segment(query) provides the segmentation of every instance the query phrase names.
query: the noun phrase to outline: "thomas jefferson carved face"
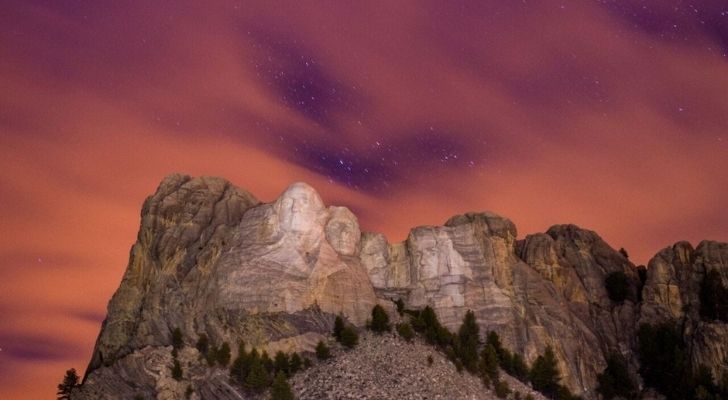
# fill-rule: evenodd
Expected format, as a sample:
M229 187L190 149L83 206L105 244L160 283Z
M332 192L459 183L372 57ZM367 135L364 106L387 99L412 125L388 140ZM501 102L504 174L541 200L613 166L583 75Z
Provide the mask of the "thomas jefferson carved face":
M361 235L360 229L356 218L349 210L344 207L331 207L330 210L331 217L326 227L326 238L329 243L339 254L346 255L353 255L356 251Z

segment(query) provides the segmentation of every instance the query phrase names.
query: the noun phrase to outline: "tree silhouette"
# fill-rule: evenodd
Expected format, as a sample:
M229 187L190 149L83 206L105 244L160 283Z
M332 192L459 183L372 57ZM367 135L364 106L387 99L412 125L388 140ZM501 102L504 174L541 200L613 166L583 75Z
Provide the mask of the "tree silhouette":
M340 340L341 344L350 349L355 347L358 343L358 335L356 331L350 326L346 326L342 331L340 335Z
M317 358L320 360L324 360L329 358L330 356L330 350L326 344L323 341L319 341L317 345L315 350Z
M257 357L252 358L251 363L250 369L246 377L244 382L244 386L249 390L260 393L268 386L268 374L260 358L256 356Z
M623 257L628 259L629 257L628 253L627 252L624 248L620 248L619 251L619 252Z
M398 334L404 339L409 342L414 338L415 334L410 324L406 322L398 324L397 323L396 327Z
M270 395L271 393L271 400L293 400L294 398L291 388L289 384L286 379L286 376L283 372L279 371L276 376L272 385Z
M534 389L544 394L548 397L552 398L556 397L560 387L560 377L556 358L552 347L547 345L544 355L539 355L532 367L530 374L530 379Z
M382 306L377 304L373 307L372 312L372 318L370 328L373 332L377 333L381 333L387 331L391 329L389 322L389 318L386 312Z
M231 357L231 350L229 344L225 341L221 346L216 352L216 361L220 366L225 367L229 364Z
M395 302L398 314L401 316L404 314L405 309L405 305L402 299L400 298L398 298Z
M283 372L287 377L290 373L290 366L289 359L286 353L282 352L283 351L278 351L274 357L274 368L278 373Z
M79 381L79 377L75 369L71 368L72 369L67 370L64 377L62 382L58 386L57 399L70 399L70 394L72 389L77 386Z
M172 335L172 344L174 349L181 349L184 343L183 342L183 338L181 330L178 327L173 330Z
M183 373L181 365L179 361L175 358L173 361L173 367L171 368L172 378L178 381L180 381L182 378Z
M607 360L607 367L602 373L598 375L598 385L596 389L603 397L605 400L609 400L614 398L633 399L638 399L637 386L632 379L629 374L625 360L617 354L610 354Z
M341 337L341 333L345 326L344 322L342 318L342 317L337 315L335 319L334 327L332 335L338 341L340 341Z
M291 375L292 375L296 373L300 370L301 370L303 364L303 360L297 352L295 352L291 355L289 364Z
M476 372L478 365L478 354L477 350L479 341L479 329L473 311L468 310L464 318L458 333L459 342L458 351L458 355L462 362L464 367L470 372Z
M486 345L481 354L481 359L479 365L481 376L490 378L488 380L494 381L498 380L499 376L498 364L499 366L498 356L496 351L492 344L490 343Z
M520 381L525 383L528 379L529 368L523 358L520 354L514 353L512 359L512 370L508 372Z
M196 347L199 352L204 356L206 356L208 352L209 348L209 341L208 337L204 334L201 334L196 344Z

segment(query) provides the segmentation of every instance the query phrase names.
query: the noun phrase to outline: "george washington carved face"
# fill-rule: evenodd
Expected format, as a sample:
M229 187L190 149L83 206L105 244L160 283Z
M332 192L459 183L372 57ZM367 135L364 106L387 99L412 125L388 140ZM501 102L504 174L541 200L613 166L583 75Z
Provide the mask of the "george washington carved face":
M276 205L280 227L286 231L297 232L309 231L316 222L324 208L323 203L318 194L309 185L302 183L295 183L288 188L279 199Z

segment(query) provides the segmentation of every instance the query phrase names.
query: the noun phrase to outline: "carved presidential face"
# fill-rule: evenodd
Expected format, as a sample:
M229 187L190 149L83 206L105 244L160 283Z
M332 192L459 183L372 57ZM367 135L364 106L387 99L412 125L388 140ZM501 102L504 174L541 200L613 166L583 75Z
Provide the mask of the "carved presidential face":
M293 232L301 232L310 230L318 221L320 215L324 208L322 201L316 192L309 185L302 183L297 183L290 186L279 199L276 206L278 214L280 227L285 230Z
M415 253L421 277L426 278L433 278L438 276L438 267L440 263L440 259L439 244L434 234L429 234L418 237L418 247Z
M361 235L360 229L356 218L346 207L330 207L330 218L326 227L326 238L329 243L339 254L346 255L353 255L357 250Z

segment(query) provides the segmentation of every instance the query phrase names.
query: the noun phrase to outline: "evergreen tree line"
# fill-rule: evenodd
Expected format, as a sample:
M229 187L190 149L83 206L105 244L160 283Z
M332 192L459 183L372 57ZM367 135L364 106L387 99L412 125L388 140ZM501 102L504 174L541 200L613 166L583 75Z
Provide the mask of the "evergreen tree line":
M578 399L562 384L557 362L553 349L549 346L545 349L545 353L537 358L530 368L520 354L514 354L502 346L499 336L493 331L488 333L486 342L481 346L479 328L473 311L467 312L457 333L452 333L440 323L434 310L428 306L421 310L404 310L410 317L412 328L423 336L428 343L437 347L453 362L459 371L465 370L480 377L486 386L493 389L498 397L505 398L510 392L507 383L499 378L499 370L502 369L514 377L527 384L531 384L533 388L551 399L564 400Z
M670 400L684 399L689 400L715 400L728 398L728 374L718 377L713 376L708 368L704 366L699 366L696 371L691 371L688 348L677 324L673 322L666 322L656 325L643 324L638 331L638 351L641 363L640 374L643 378L647 386L655 388Z
M548 346L530 368L521 355L504 348L496 332L490 331L481 346L478 326L473 311L467 312L457 333L453 333L441 324L434 310L429 305L421 310L406 310L400 299L396 304L400 315L408 314L410 321L395 325L397 333L405 340L411 341L417 332L429 343L443 352L459 371L465 370L480 377L486 386L493 389L499 397L504 398L511 392L506 382L499 379L499 368L552 399L559 400L578 399L560 382L561 378L553 348ZM642 324L638 332L638 352L641 363L640 373L647 386L655 388L670 400L684 399L713 400L728 398L728 375L716 381L708 369L702 366L695 373L690 371L687 347L675 324L664 323L659 325ZM311 365L311 361L295 352L289 355L279 351L272 360L264 350L261 354L254 348L248 353L240 342L238 353L230 368L231 380L249 392L260 393L270 388L273 399L293 399L288 379L303 368ZM627 367L626 360L616 354L607 356L607 367L598 377L597 391L606 399L621 398L629 400L639 398L639 390ZM724 302L728 301L728 290L723 286L719 276L711 276L712 270L703 281L700 294L701 306L701 317L710 320L726 318ZM226 367L230 364L231 350L228 343L223 343L218 347L212 346L206 335L201 334L196 344L197 349L210 366ZM332 336L348 350L358 345L357 329L337 315ZM366 326L376 334L392 331L389 318L383 307L376 305ZM175 328L172 333L173 359L171 374L174 379L181 380L184 372L177 355L184 345L181 329ZM58 399L68 399L72 389L79 384L79 378L74 369L69 369L58 389ZM331 355L329 347L321 340L316 347L316 355L319 360L329 359ZM192 394L189 386L187 397ZM432 365L432 357L427 360Z
M208 338L205 334L201 334L198 339L196 346L201 355L207 362L210 367L217 365L221 367L226 367L229 365L231 358L231 350L230 346L227 342L223 342L219 347L211 346Z
M717 381L706 366L700 366L695 373L690 367L688 348L675 322L666 322L657 325L643 324L638 331L638 353L641 365L639 372L646 386L656 389L669 400L716 400L728 398L728 375L724 375ZM598 377L598 385L597 390L605 400L618 399L635 400L641 398L637 384L629 372L626 360L618 354L612 354L607 357L607 367Z
M205 359L209 366L214 367L226 368L230 365L230 380L250 393L261 393L270 388L271 398L275 400L288 400L294 398L292 391L287 379L305 367L310 366L310 360L302 357L297 353L288 354L279 351L272 360L266 351L259 352L254 347L250 352L246 351L244 342L239 343L237 356L231 365L231 347L226 341L218 347L211 344L209 338L204 334L200 334L195 346L200 353L200 357ZM183 371L177 357L177 352L183 345L182 333L179 329L175 329L172 334L173 356L172 377L177 380L182 380ZM191 395L192 388L188 387L187 398Z
M251 393L261 393L270 387L271 398L276 400L293 399L292 391L287 379L303 369L309 367L312 363L306 358L302 357L296 352L289 354L278 351L272 360L266 351L259 352L254 347L250 352L246 351L244 343L240 343L237 356L230 368L231 381Z
M350 349L354 348L358 343L358 334L356 331L355 327L345 323L341 316L337 316L335 319L334 329L332 334L336 341L340 343L347 348ZM327 356L322 359L328 358ZM318 357L318 351L317 354Z

